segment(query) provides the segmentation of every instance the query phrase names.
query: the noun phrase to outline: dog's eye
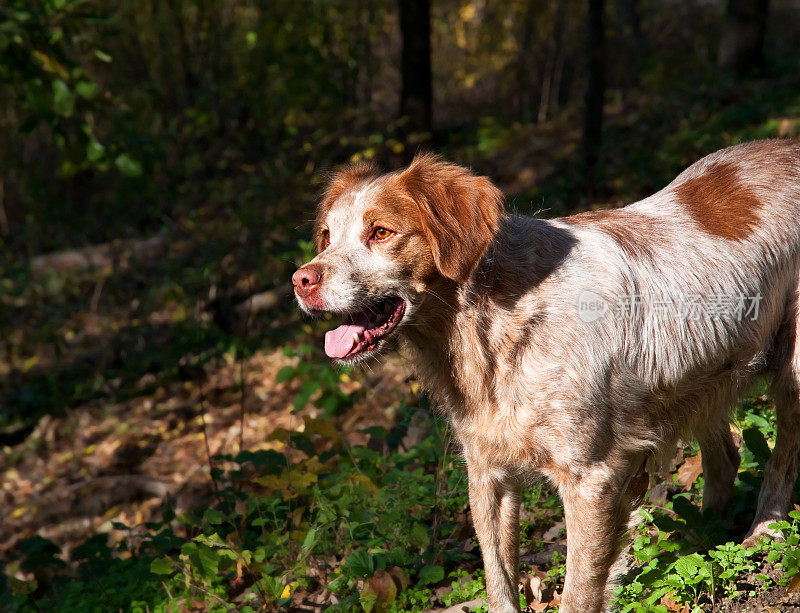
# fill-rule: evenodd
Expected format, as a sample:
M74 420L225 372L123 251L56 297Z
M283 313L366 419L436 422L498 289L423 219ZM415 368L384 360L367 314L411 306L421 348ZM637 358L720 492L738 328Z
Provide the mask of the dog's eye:
M390 237L393 233L392 231L382 227L378 227L373 230L372 238L379 241L384 240Z
M330 244L330 236L329 231L326 229L322 231L320 238L320 243L319 250L324 251Z

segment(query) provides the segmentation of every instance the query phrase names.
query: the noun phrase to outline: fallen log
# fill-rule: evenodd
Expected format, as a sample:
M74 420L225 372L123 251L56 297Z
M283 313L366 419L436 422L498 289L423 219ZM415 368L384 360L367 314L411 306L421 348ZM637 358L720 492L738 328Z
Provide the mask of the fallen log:
M150 259L160 256L166 248L166 239L162 236L155 236L148 239L140 239L119 241L77 249L39 255L32 258L31 263L31 270L34 275L41 275L50 270L57 272L65 272L73 270L99 269L112 267L126 257L130 257L134 259Z
M236 304L231 304L230 298L216 299L209 304L208 308L214 320L224 331L241 336L246 335L248 326L253 316L260 314L290 303L291 299L291 283L285 283L266 291L255 294Z
M235 315L240 318L244 318L259 313L270 310L291 300L290 295L291 284L287 283L270 290L259 293L251 296L233 308Z

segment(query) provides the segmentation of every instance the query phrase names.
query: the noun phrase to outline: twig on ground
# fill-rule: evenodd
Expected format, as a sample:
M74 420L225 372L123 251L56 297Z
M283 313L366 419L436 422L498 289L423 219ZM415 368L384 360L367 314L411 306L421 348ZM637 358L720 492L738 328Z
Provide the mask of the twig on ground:
M206 407L205 394L201 390L200 397L200 413L202 429L210 475L215 494L215 496L219 497L219 488L214 473L214 465L207 432L207 425L205 417Z
M245 403L246 399L246 388L245 361L243 355L238 355L239 364L240 394L240 423L239 450L240 454L244 449L244 434L246 411ZM244 317L243 342L246 342L249 334L249 329L252 305L247 301L245 302L249 305ZM248 289L252 292L252 286ZM252 283L248 280L248 284Z

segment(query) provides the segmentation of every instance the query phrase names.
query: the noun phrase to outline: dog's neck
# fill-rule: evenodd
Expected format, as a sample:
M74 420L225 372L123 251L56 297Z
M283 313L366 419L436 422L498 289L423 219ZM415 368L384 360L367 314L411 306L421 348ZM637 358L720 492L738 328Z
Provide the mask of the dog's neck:
M497 234L468 281L462 285L443 279L431 285L417 311L413 324L403 330L406 343L412 354L414 365L423 385L433 397L440 409L454 416L482 404L493 402L495 378L499 360L513 360L515 342L507 343L502 340L527 338L540 314L534 306L538 288L561 264L575 243L573 235L550 222L528 217L515 216L502 219Z

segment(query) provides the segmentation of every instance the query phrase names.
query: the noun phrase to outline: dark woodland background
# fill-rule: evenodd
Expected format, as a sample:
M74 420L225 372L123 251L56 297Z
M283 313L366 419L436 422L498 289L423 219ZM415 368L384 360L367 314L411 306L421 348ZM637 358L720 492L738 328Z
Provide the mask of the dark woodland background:
M651 194L702 155L743 140L800 135L800 3L796 0L312 0L4 0L0 6L0 560L0 609L15 610L427 610L465 603L480 608L482 582L459 458L401 357L357 371L334 369L320 352L322 333L332 323L305 321L292 305L287 279L311 253L310 220L327 172L346 162L373 159L389 171L432 149L497 181L515 211L546 216L621 205ZM648 560L657 560L646 582L633 573L618 602L632 610L686 611L722 605L736 611L751 595L718 579L728 567L753 582L761 558L731 552L725 564L707 552L738 536L752 513L754 488L773 436L771 406L757 391L737 415L745 463L738 507L716 524L702 523L692 507L702 483L696 449L687 441L651 508L665 512L639 536L653 539ZM555 607L564 573L559 499L542 483L527 498L522 531L527 572L521 594L532 611ZM773 557L769 587L752 590L770 607L784 597L793 559Z

